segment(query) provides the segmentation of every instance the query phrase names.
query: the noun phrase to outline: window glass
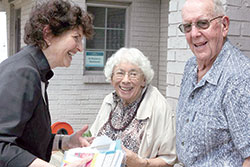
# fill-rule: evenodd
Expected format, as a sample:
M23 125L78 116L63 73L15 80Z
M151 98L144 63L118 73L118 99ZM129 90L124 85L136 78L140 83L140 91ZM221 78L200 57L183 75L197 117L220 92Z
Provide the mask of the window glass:
M125 26L125 20L124 22L125 11L124 9L120 10L122 9L108 8L107 25L108 28L123 28L124 30Z
M125 35L124 30L107 30L107 49L112 49L114 50L120 48L124 46L124 37Z
M88 7L88 12L94 15L94 23L95 27L103 27L104 29L105 25L105 8L99 7Z
M104 48L105 41L104 36L105 38L105 30L99 29L95 29L95 34L91 40L87 40L86 47L86 48L91 49L104 49L105 47Z
M125 37L126 9L118 7L117 8L89 6L88 5L87 9L89 13L93 14L94 18L94 28L95 34L92 40L86 40L85 63L85 69L88 71L102 71L107 60L112 54L120 48L125 46Z

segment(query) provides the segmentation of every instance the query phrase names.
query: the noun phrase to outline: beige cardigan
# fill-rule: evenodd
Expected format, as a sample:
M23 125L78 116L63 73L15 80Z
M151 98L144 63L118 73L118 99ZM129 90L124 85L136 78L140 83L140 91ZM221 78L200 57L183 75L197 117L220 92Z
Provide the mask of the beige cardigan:
M140 120L140 119L144 120L148 117L148 120L145 126L145 132L142 139L141 144L139 148L138 155L143 158L154 158L159 157L163 159L167 163L173 165L176 160L176 143L175 139L176 135L175 120L175 116L163 95L159 92L157 88L149 85L148 89L142 102L137 112L136 119ZM103 102L95 121L92 126L90 130L93 136L96 136L100 129L108 120L109 114L111 110L115 105L113 102L113 97L111 92L110 94L106 96Z

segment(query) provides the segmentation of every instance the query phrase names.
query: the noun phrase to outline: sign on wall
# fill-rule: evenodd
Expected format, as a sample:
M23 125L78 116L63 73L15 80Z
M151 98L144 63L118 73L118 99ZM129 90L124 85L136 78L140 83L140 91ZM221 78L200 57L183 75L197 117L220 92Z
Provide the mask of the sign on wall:
M86 57L85 66L86 67L104 67L104 51L86 51L85 54L86 54L85 59Z

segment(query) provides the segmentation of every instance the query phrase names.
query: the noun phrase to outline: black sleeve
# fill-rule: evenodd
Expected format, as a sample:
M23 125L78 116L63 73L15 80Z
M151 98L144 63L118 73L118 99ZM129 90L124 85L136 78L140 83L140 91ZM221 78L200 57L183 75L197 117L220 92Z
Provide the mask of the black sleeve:
M33 111L37 102L35 97L40 89L40 76L38 72L34 68L30 67L25 67L14 70L12 70L16 67L7 67L6 70L2 70L0 73L0 98L1 96L0 105L0 167L11 166L15 167L20 166L28 166L36 157L16 144L16 140L21 137L27 122L32 117Z

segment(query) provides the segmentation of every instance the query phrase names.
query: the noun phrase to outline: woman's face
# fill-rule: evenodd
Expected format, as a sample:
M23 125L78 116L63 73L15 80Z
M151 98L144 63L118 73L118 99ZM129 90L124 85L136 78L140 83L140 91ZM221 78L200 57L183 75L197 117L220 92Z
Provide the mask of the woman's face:
M58 36L52 36L50 39L50 44L48 48L47 48L49 51L49 58L47 57L50 64L51 68L60 67L69 67L71 63L72 59L72 55L73 56L78 52L82 52L83 50L82 38L83 39L82 27L78 27L71 30L69 30Z
M125 62L123 62L114 67L112 76L111 83L119 97L123 100L125 105L126 105L133 102L140 97L143 87L145 87L145 79L143 73L138 66L135 65L131 63Z

